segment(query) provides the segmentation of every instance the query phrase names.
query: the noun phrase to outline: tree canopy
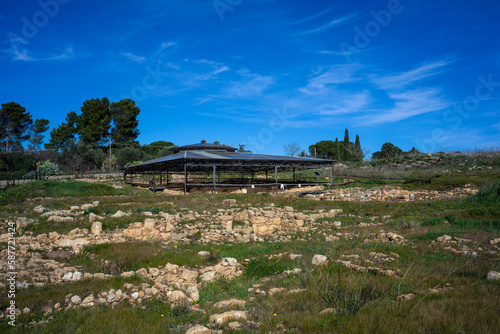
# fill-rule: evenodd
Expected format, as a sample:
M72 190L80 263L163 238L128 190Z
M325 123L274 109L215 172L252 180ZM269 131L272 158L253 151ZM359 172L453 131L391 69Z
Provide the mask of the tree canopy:
M30 141L29 149L32 150L36 150L40 149L41 146L45 137L43 134L44 133L49 129L49 120L41 118L42 119L36 119L33 125L31 125L28 131L29 135L29 143Z
M3 104L0 110L0 140L2 143L6 152L10 152L13 146L18 149L22 148L22 142L29 139L29 134L26 133L33 122L31 114L22 106L14 101L9 103Z
M113 125L111 132L112 139L114 143L137 143L137 138L141 132L138 129L138 122L137 117L140 113L140 109L136 105L134 101L130 99L125 99L118 102L112 102L111 107L112 121Z
M86 100L81 108L81 115L80 115L77 129L80 136L81 136L80 140L86 145L90 145L96 147L103 143L109 136L109 131L111 127L112 114L110 108L110 103L107 97L103 97L102 99L97 98L95 99Z
M382 145L381 150L373 153L372 155L372 159L376 160L381 159L385 159L395 157L400 155L403 154L403 150L402 150L398 147L392 144L392 143L387 142Z

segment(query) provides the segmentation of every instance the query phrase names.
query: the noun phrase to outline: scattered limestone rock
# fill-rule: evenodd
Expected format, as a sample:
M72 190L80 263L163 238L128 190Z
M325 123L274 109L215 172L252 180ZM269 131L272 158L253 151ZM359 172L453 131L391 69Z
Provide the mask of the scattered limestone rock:
M46 209L41 205L38 206L33 209L34 212L39 213L44 213L42 212Z
M230 300L226 300L220 301L215 304L214 303L214 308L222 309L227 308L235 308L233 307L241 308L245 307L247 301L235 299L228 299Z
M185 294L185 293L179 290L173 290L175 291L170 291L167 295L168 299L173 305L174 306L184 306L189 304L189 302L188 298Z
M488 272L487 277L488 280L500 280L500 272L493 271L489 271L491 272Z
M48 218L48 222L64 223L73 222L74 220L74 218L72 217L65 217L54 215L55 216L51 216Z
M319 266L326 265L328 261L327 257L323 255L321 255L315 254L312 260L312 265L315 266Z
M413 299L416 295L412 293L407 294L401 295L397 297L397 301L407 301Z
M236 320L246 321L247 319L247 315L245 311L227 311L229 312L225 312L222 314L214 314L210 316L210 323L216 325L222 325L231 321L238 321Z
M287 289L285 288L271 288L270 290L269 288L268 294L271 296L276 294L281 293L287 292Z
M199 299L199 291L197 287L195 286L190 286L187 290L186 292L190 299L191 299L195 302L197 302Z
M91 232L92 234L97 236L101 234L102 230L102 223L97 221L94 221L91 227Z
M328 314L337 314L339 313L338 309L330 308L329 308L322 310L319 314L320 316Z
M81 298L77 295L75 295L70 298L72 299L70 299L73 304L77 305L81 303Z
M206 327L200 325L196 325L196 326L191 328L186 331L186 334L209 334L218 333L222 333L222 331L218 331L212 330Z
M127 215L123 212L119 210L114 214L110 216L113 218L120 218L125 216Z

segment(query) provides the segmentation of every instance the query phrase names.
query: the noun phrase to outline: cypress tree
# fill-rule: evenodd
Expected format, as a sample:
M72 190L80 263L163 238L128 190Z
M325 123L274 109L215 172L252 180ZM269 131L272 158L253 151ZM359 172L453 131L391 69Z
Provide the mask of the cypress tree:
M343 157L344 161L351 161L351 149L350 145L348 129L346 127L345 132L345 134L343 144Z
M340 161L341 161L340 145L338 139L338 137L336 137L335 142L335 160Z

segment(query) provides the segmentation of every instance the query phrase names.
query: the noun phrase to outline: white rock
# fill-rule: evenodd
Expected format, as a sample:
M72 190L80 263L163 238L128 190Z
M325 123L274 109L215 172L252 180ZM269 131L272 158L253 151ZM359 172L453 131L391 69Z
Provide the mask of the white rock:
M72 280L73 274L73 272L69 272L65 274L62 278L63 281L68 281Z
M235 266L239 263L238 262L235 258L226 257L228 258L223 258L224 261L230 266Z
M327 264L328 260L326 256L322 255L315 254L312 260L312 265L317 266L321 266Z
M81 298L77 295L75 295L71 297L71 301L72 303L77 305L81 303Z
M191 328L186 331L186 334L207 334L218 333L206 327L199 325L197 325Z
M198 255L199 256L204 258L208 258L210 256L210 252L206 251L201 251L197 253Z
M222 314L215 314L210 316L210 323L217 325L222 325L228 322L238 320L246 321L247 320L247 316L245 311L229 311Z
M41 205L40 205L36 207L32 210L38 213L42 213L43 212L45 208Z
M487 275L487 279L490 280L500 280L500 273L495 271L490 271Z
M197 302L199 299L199 291L197 287L195 286L191 286L187 288L187 293L189 297L190 298L195 302Z
M139 293L137 292L135 292L131 294L132 301L133 300L137 300L139 297Z
M72 278L73 281L77 281L81 279L82 277L82 273L77 271L78 272L74 272Z
M210 271L205 273L201 276L201 280L204 282L207 282L215 280L216 274L216 272L214 271Z
M91 227L91 233L97 236L102 232L102 223L97 221L94 221Z
M126 216L126 214L119 210L114 214L110 216L112 217L115 218L120 218Z

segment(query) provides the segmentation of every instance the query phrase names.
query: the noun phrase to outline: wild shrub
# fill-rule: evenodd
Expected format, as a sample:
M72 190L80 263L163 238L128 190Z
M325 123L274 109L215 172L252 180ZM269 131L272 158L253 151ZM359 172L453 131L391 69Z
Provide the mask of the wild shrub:
M335 309L337 313L347 315L355 315L363 308L369 305L371 302L386 298L388 294L375 286L374 279L370 277L368 271L361 274L355 273L338 264L334 264L333 267L324 270L320 272L318 282L318 290L321 297L329 307Z

